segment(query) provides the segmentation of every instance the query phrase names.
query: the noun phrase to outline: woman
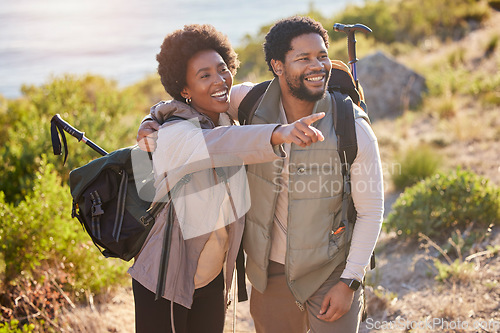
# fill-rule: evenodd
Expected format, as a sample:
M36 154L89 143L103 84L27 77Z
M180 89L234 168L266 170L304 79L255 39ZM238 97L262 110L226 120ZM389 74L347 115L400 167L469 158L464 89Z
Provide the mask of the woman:
M129 272L133 279L137 332L223 332L225 306L233 275L234 265L239 248L244 225L244 215L250 206L243 164L270 162L284 156L280 144L293 142L304 146L323 139L321 133L308 125L324 116L320 114L311 115L289 125L230 126L233 122L226 113L229 106L229 94L239 61L227 38L209 25L189 25L166 36L157 57L159 74L164 88L175 100L159 103L151 108L151 115L162 125L158 133L157 147L153 155L155 175L156 200L170 191L172 200L157 217L155 224ZM167 217L175 211L165 280L161 278L160 264ZM155 302L155 291L161 298Z

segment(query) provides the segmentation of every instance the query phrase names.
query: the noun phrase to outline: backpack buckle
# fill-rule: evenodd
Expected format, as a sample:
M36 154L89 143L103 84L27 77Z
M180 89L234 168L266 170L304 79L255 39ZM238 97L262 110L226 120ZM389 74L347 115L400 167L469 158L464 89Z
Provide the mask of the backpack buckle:
M153 218L150 214L146 214L148 215L142 216L140 218L140 222L145 226L149 226L149 225L153 220L154 222L154 216Z
M97 191L93 191L95 192L90 192L90 193L92 204L91 210L93 218L94 217L99 216L104 214L104 211L103 211L101 206L102 204L100 197Z
M97 204L99 205L93 205L92 208L92 216L96 216L103 215L104 213L104 211L102 209L101 204Z
M79 206L77 205L79 204L74 201L73 200L72 208L71 217L73 218L77 217L77 210Z

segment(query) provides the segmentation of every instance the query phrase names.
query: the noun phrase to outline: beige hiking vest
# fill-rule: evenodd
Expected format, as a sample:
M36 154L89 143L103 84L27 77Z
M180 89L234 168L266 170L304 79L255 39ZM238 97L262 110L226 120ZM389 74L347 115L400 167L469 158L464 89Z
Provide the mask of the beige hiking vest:
M305 148L292 144L290 153L289 174L287 245L285 264L285 270L288 286L298 302L302 304L324 283L338 265L346 261L345 238L344 232L334 233L340 227L342 199L342 179L341 164L337 148L337 140L333 125L335 104L330 97L329 93L321 100L316 102L313 113L326 112L325 117L312 125L322 131L325 140ZM247 256L246 272L251 283L260 293L265 291L267 284L267 270L271 245L271 235L276 201L280 189L279 182L284 160L277 160L273 162L249 165L247 174L251 193L251 208L247 214L243 243ZM263 97L251 121L251 124L279 123L280 88L276 78L270 85Z

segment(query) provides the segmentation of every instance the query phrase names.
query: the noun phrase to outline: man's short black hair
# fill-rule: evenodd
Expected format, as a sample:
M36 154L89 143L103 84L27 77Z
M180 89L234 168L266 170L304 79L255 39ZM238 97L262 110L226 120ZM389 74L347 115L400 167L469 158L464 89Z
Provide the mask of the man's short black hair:
M321 36L327 49L329 45L329 40L327 32L320 23L308 17L303 17L296 16L278 21L269 31L265 38L264 46L265 58L270 71L276 76L273 71L271 64L272 59L284 62L286 53L291 50L291 42L294 38L304 34L312 33L316 33Z
M159 52L156 57L158 64L158 73L160 76L162 84L169 95L175 99L181 101L185 101L180 92L186 87L186 81L187 63L194 55L200 51L207 50L214 50L221 56L231 72L234 76L239 65L239 61L236 53L232 47L227 36L218 31L211 25L206 24L202 25L196 24L185 25L183 29L177 30L166 36L161 46L160 54Z

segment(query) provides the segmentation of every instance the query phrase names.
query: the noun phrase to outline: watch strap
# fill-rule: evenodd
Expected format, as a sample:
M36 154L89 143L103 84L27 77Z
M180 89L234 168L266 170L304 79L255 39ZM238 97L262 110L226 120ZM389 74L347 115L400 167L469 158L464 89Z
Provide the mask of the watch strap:
M340 278L340 281L344 283L351 289L354 291L357 291L359 288L361 284L358 280L354 279L352 279Z

